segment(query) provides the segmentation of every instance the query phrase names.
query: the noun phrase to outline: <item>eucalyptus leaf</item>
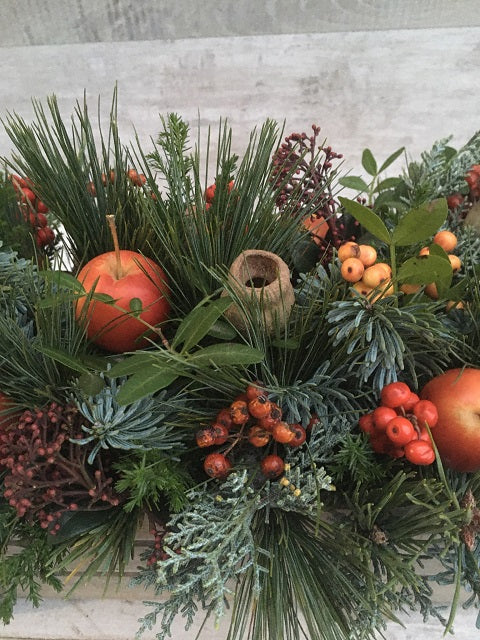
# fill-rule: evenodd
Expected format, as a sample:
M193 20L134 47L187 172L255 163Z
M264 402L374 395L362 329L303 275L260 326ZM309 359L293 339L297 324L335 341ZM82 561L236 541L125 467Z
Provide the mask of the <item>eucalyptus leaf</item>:
M355 190L361 192L368 191L368 185L361 177L357 176L346 176L339 179L338 182L341 186Z
M380 168L378 172L379 173L380 173L386 169L404 152L405 148L406 147L401 147L390 155L383 163Z
M375 159L370 149L366 148L362 154L362 165L364 168L370 175L375 176L377 175L377 164Z
M104 372L111 378L124 376L133 374L149 366L157 361L158 354L155 352L140 352L124 359L124 360L115 363L109 370L104 369Z
M264 359L264 355L260 350L244 345L233 343L224 343L226 344L213 345L200 349L189 357L188 362L197 366L205 366L246 365L259 363Z
M388 244L391 242L390 233L381 218L370 209L353 200L342 197L338 197L340 202L347 212L351 214L366 230L379 239Z
M444 222L448 213L448 209L446 199L442 198L423 205L406 213L400 220L393 232L392 237L393 243L398 246L408 246L425 240L433 236L434 234Z
M172 348L176 348L183 343L182 353L188 352L192 347L196 345L207 335L214 324L231 304L231 297L225 296L205 305L203 302L192 310L183 320L178 328L175 336L172 342Z
M137 372L123 384L117 395L117 400L120 405L128 405L169 386L180 374L179 368L175 369L164 366L160 367L157 365L150 365Z
M218 340L233 340L238 336L237 332L233 326L227 322L220 319L217 319L212 326L208 332L208 335Z
M32 345L34 349L42 353L57 362L58 362L75 371L83 373L90 373L89 368L79 359L74 357L67 352L62 350L44 346L33 342Z

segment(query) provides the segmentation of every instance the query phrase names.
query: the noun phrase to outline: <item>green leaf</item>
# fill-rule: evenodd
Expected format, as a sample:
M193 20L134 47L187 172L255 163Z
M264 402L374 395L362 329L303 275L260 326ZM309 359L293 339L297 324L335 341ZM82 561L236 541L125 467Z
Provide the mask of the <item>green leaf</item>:
M370 209L353 200L342 197L338 197L340 202L347 212L351 214L363 227L373 235L389 245L391 241L390 233L381 218Z
M423 241L432 236L444 222L448 213L448 209L446 199L440 198L408 212L401 218L392 235L392 240L395 245L400 246L408 246Z
M114 364L109 370L103 369L107 376L111 378L119 377L133 374L152 364L152 362L156 362L155 358L159 355L154 352L142 352L134 355Z
M81 360L62 350L37 344L33 341L32 345L34 349L42 353L55 361L60 363L73 370L82 373L90 373L89 369Z
M425 256L409 258L406 262L402 264L398 271L398 281L412 284L428 284L435 281L440 297L444 297L450 286L453 272L449 261L438 255L429 255Z
M221 340L233 340L238 336L237 332L233 326L225 321L219 319L213 324L208 333L208 335L216 339Z
M47 281L58 285L60 288L69 290L75 293L86 293L82 283L76 278L68 272L50 270L40 271L40 275Z
M187 352L208 334L213 325L224 312L231 305L231 298L227 296L218 299L205 305L203 302L196 306L183 320L180 325L172 342L172 349L183 343L182 353Z
M140 371L134 374L121 388L117 396L117 400L120 405L129 405L170 385L181 373L180 366L176 369L155 364L144 368Z
M379 192L387 190L394 188L403 181L399 178L395 177L391 177L383 180L377 184L375 191Z
M96 374L89 372L91 373L83 373L78 379L78 386L86 395L90 396L94 396L100 393L105 386L105 381L100 375Z
M339 179L338 181L341 186L362 192L367 191L368 187L367 183L359 176L346 176Z
M102 510L79 510L72 512L64 512L60 518L60 528L55 536L49 536L49 540L52 545L56 545L66 541L76 539L82 535L109 521L115 511L115 508Z
M404 151L405 147L401 147L396 151L391 154L384 162L381 166L378 172L378 174L382 172L392 164Z
M264 354L259 350L248 346L234 343L226 343L218 345L212 345L199 350L193 354L188 359L188 363L194 364L198 366L208 366L245 365L253 364L261 362L264 358Z
M363 150L362 159L362 165L364 168L370 175L375 176L377 175L377 164L375 159L371 151L367 148Z
M143 304L141 299L137 298L132 298L129 303L130 312L131 311L132 311L134 315L140 315L143 310Z

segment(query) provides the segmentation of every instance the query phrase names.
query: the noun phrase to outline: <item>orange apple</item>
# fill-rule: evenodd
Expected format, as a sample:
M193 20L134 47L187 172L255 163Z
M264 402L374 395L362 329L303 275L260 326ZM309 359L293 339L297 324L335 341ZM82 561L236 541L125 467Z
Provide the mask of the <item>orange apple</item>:
M437 425L432 429L432 434L443 464L452 469L463 472L473 472L480 469L480 369L466 368L449 370L433 379L427 383L420 394L422 399L428 399L436 405L439 417Z
M86 264L79 273L78 278L87 292L94 290L96 294L107 294L115 300L115 306L98 300L92 300L86 309L87 296L80 297L76 303L75 310L76 318L86 322L87 336L97 345L111 352L116 353L135 350L146 346L149 342L142 335L148 331L148 325L158 325L167 319L170 307L167 297L169 292L167 280L164 271L152 260L130 250L119 250L105 253L95 257ZM132 313L137 306L141 308L141 313ZM150 332L149 337L155 339L155 334Z

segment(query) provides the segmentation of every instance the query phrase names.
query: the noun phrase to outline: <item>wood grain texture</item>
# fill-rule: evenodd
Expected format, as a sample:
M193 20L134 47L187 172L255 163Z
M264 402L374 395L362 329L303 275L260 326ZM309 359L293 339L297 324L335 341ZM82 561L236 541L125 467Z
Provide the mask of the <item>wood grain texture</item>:
M0 4L0 46L46 45L70 43L128 41L297 33L397 29L480 26L480 14L476 0L381 0L278 0L241 0L233 1L203 0L200 4L190 0L103 0L41 0L3 0Z
M14 110L28 121L32 118L31 95L43 99L50 94L56 94L65 117L69 119L77 99L81 99L85 87L94 121L98 94L102 97L102 113L107 115L115 81L119 88L119 126L124 141L133 140L135 128L141 142L147 148L160 129L159 113L177 112L193 125L199 122L205 138L208 126L216 128L221 117L227 118L233 129L233 149L242 156L251 130L269 117L285 123L285 131L306 130L314 123L322 126L322 133L335 150L345 154L345 169L359 170L362 149L369 146L380 160L404 144L412 158L417 156L437 139L454 134L453 144L461 145L479 128L477 83L480 64L480 30L473 28L384 31L201 39L171 41L108 43L0 48L0 62L4 71L0 79L1 104L0 116ZM4 130L0 127L0 155L9 155L12 146Z

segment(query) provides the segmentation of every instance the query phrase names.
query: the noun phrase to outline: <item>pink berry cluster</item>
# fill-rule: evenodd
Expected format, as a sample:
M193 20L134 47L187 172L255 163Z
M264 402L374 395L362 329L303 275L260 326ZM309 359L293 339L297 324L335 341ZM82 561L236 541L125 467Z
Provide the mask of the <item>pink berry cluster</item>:
M20 208L24 219L30 226L35 234L35 240L38 248L43 249L53 246L55 239L55 233L48 225L48 220L46 216L49 210L36 194L34 190L34 186L32 182L29 178L23 178L17 175L10 175L9 178L16 192Z
M76 445L74 440L82 437L81 423L84 419L73 406L62 406L54 401L42 409L24 411L19 420L0 432L0 467L7 471L4 480L4 497L16 511L18 517L25 518L30 522L38 522L42 528L48 529L54 536L60 527L58 520L63 512L108 505L116 506L120 503L113 489L113 478L108 476L103 462L97 456L95 468L87 463L89 447Z
M371 446L376 453L389 455L394 458L404 457L412 463L418 465L431 465L435 459L435 454L428 428L434 428L438 420L438 413L435 405L430 400L422 400L403 382L392 382L381 389L381 403L376 409L362 416L359 421L359 428L368 435Z

